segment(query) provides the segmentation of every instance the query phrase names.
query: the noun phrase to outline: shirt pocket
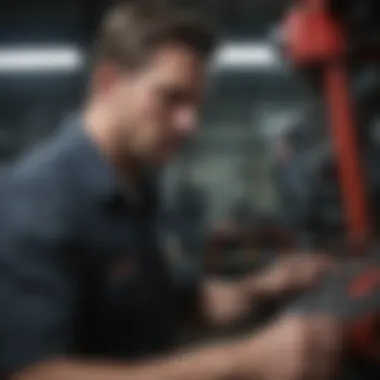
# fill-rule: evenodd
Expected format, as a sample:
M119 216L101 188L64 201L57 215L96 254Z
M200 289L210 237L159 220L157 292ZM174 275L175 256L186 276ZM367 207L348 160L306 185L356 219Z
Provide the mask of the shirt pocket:
M123 254L116 257L111 264L105 271L102 293L102 302L110 313L124 317L139 313L145 308L149 302L148 291L143 267L139 261L138 255L132 254Z

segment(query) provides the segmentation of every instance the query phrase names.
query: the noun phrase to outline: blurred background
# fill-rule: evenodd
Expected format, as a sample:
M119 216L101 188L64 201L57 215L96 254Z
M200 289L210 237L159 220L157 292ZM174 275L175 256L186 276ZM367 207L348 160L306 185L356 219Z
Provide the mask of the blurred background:
M212 63L209 88L201 119L199 134L168 169L163 186L167 211L168 229L171 233L173 246L180 245L185 252L201 252L207 244L210 231L231 227L231 221L242 224L274 221L278 224L291 225L305 225L300 213L305 211L304 200L310 188L305 187L305 175L324 157L329 157L330 149L322 99L282 58L278 27L289 2L285 0L177 0L184 6L197 9L218 25L222 33L221 45ZM97 0L69 0L58 2L43 0L16 1L4 0L0 20L0 158L3 165L11 162L26 150L51 134L63 119L76 111L85 94L89 63L88 58L97 25L108 2ZM376 92L377 68L369 66L356 74L353 87L360 98ZM373 126L372 139L379 139L379 119L372 114L378 102L367 103L370 109L365 109L366 124ZM339 220L339 203L336 192L332 191L334 204L329 206L329 221ZM294 162L289 171L283 171L283 164Z

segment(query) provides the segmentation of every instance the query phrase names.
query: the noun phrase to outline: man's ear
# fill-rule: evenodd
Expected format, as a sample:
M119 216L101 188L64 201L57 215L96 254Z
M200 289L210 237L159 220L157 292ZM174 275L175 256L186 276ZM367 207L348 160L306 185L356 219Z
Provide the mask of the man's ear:
M103 63L94 70L93 75L92 81L93 89L96 93L101 93L108 92L115 84L119 79L122 73L120 68L113 64L109 63Z

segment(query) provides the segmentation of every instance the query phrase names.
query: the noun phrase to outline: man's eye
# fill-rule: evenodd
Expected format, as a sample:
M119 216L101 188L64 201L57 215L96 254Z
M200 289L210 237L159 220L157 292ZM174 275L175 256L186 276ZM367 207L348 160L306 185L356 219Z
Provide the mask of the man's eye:
M172 105L177 105L185 103L189 101L189 96L183 92L182 91L168 90L169 91L164 91L163 95L163 99L164 97L166 103Z

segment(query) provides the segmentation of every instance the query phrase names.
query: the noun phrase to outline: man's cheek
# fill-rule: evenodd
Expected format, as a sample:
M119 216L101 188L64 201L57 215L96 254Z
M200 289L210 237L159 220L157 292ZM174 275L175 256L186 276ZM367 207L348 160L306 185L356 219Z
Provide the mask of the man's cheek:
M144 123L143 123L140 128L138 132L142 143L147 149L156 149L157 145L161 144L160 143L159 132L156 124L149 120Z

